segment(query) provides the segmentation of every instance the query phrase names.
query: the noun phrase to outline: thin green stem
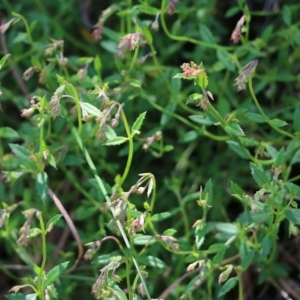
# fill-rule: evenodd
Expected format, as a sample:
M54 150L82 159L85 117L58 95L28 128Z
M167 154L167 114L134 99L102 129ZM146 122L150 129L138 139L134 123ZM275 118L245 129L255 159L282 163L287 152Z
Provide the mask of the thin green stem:
M132 27L132 22L131 17L129 12L126 17L127 25L127 32L130 33L131 33ZM128 11L130 8L131 10L132 4L132 0L127 0Z
M129 72L132 71L133 68L136 62L139 50L139 46L138 44L135 50L134 55L131 62L129 70Z
M188 42L202 46L207 48L219 50L221 49L226 50L232 50L236 48L234 47L222 46L220 45L207 43L202 41L191 38L184 36L177 36L170 33L166 25L165 18L165 14L166 0L162 0L161 11L161 23L164 31L167 36L171 39L183 42Z
M158 110L177 119L186 125L194 129L198 132L214 140L219 141L225 141L230 139L230 137L228 136L217 136L213 134L208 132L206 129L202 129L196 126L195 125L184 118L172 112L165 109L161 106L159 105L155 102L149 99L145 93L143 96L146 100L147 100L149 104Z
M39 293L41 297L41 299L44 299L44 285L45 267L47 258L46 243L46 231L42 215L40 214L38 214L38 218L40 223L41 232L42 244L42 261L40 269L40 273L38 277L38 285Z
M28 35L29 41L33 48L34 48L35 44L34 46L34 42L32 38L29 26L27 20L21 15L17 13L13 12L12 11L12 15L21 19L23 22L25 26L27 35Z
M124 125L128 138L129 145L129 149L127 161L125 169L120 181L120 185L122 185L126 179L128 175L132 162L133 154L134 150L133 145L133 138L132 133L130 130L125 113L124 112L122 108L121 110L121 114Z
M242 300L244 299L243 294L243 286L242 281L241 272L238 272L237 276L238 278L238 293L239 297L238 295L239 298L237 299Z
M252 78L250 78L248 84L249 82L249 87L250 93L255 104L257 108L261 114L264 118L267 123L275 130L279 133L299 142L300 140L298 137L286 131L281 129L273 124L269 118L265 113L261 107L258 101L254 92L252 81Z
M141 272L137 261L134 256L131 246L123 228L121 223L117 218L117 217L116 213L106 189L102 180L98 174L95 166L88 151L83 144L79 134L78 133L76 129L68 119L71 129L71 131L79 147L83 153L88 164L95 178L100 189L103 194L106 201L116 222L116 224L127 247L131 255L133 263L134 264L138 274L139 274L143 287L148 299L149 300L151 299L145 280Z

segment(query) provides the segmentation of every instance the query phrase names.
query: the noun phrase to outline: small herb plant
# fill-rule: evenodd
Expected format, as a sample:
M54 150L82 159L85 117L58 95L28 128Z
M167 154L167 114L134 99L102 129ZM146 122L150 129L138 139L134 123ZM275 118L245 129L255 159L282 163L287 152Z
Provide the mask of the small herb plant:
M93 3L83 0L81 8L72 0L67 4L60 0L55 0L60 14L52 16L53 4L35 1L36 7L31 9L32 2L25 0L16 5L5 0L2 5L7 19L2 19L0 73L1 87L0 150L0 194L1 206L0 223L2 296L8 299L155 299L233 299L280 298L283 293L297 299L297 243L300 221L298 202L300 198L299 173L300 152L299 65L300 28L296 17L300 5L293 1L262 6L253 1L238 0L235 6L230 7L220 1L114 1L102 4L99 15ZM69 13L73 4L74 14Z

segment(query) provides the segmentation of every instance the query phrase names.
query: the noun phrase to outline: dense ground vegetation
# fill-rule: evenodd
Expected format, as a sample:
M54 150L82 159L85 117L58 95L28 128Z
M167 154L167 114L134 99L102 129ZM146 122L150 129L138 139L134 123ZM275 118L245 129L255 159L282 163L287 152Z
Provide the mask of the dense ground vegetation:
M288 299L300 299L299 261L300 189L300 74L300 1L256 0L223 1L219 0L150 0L98 1L80 0L14 1L2 0L0 4L1 34L0 61L1 100L0 123L0 296L9 299Z

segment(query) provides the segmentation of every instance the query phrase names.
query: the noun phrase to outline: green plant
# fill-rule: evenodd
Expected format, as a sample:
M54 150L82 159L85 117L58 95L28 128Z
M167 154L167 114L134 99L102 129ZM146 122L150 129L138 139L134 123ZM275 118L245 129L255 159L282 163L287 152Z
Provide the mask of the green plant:
M3 0L3 8L8 18L0 27L2 42L1 69L0 168L0 197L2 204L0 219L1 258L0 268L5 280L0 292L9 299L70 299L76 297L131 299L251 299L251 293L269 299L283 290L296 298L292 283L296 282L297 271L295 259L300 215L297 202L300 196L299 179L300 111L298 103L300 30L296 15L300 8L296 1L289 0L279 9L261 6L254 1L239 0L235 6L230 7L220 1L103 1L100 16L86 9L87 2L79 9L75 1L35 2L33 10L30 1L25 0L15 5ZM91 27L89 18L99 19ZM51 13L56 7L60 7L58 15Z

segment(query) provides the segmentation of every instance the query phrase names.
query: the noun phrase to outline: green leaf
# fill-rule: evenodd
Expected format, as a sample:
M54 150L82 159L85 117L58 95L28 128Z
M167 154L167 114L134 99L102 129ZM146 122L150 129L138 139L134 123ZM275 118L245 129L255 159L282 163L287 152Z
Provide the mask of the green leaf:
M185 75L183 74L185 73L179 73L175 75L174 74L173 79L179 78L180 79L185 79L191 80L195 79L192 77L188 77Z
M177 95L180 93L182 85L182 81L181 80L177 81L172 80L171 83L171 87L174 95ZM170 75L171 75L171 80L173 77L175 73L176 75L177 70L178 69L174 70L173 70ZM176 105L176 101L174 101L175 103ZM174 96L176 97L178 96Z
M74 219L77 220L84 220L88 219L94 214L97 212L97 209L94 207L78 206L78 207L75 212Z
M154 183L154 182L153 178L151 178L148 185L147 190L147 197L149 198L153 189Z
M212 263L213 265L218 264L220 264L222 261L224 257L226 251L226 247L222 248L221 248L214 257L213 256Z
M158 222L166 219L172 216L170 212L163 212L161 213L155 214L151 216L151 221L154 222Z
M215 44L216 42L214 35L212 33L209 28L202 23L201 24L199 27L199 34L202 40L206 42L211 44Z
M266 174L266 173L262 168L262 167L251 162L250 165L251 173L255 181L261 189L264 185L268 185L270 183L270 179L269 178Z
M87 102L80 102L80 105L82 109L83 110L89 114L94 116L98 116L102 113L101 112L98 108L91 104ZM82 115L84 115L83 113Z
M62 214L58 214L54 216L47 222L46 228L47 232L50 232L51 231L53 227L58 221L62 216Z
M285 210L285 215L287 219L291 222L296 225L300 225L300 209L294 209L288 208L290 209Z
M114 130L111 126L107 125L106 126L106 133L105 133L107 140L111 140L115 138L117 138L116 132Z
M151 266L160 269L166 269L167 266L163 261L156 257L152 256L142 256L138 258L138 262L144 265Z
M200 99L201 100L203 97L203 95L198 93L194 93L190 95L189 96L186 102L187 104L192 103L196 103L194 102L198 103Z
M234 288L238 281L236 277L232 277L234 278L231 278L223 285L218 294L218 297L220 297L228 293L230 290Z
M38 298L36 293L32 294L27 294L17 293L15 294L9 294L5 296L7 298L5 299L12 300L37 300Z
M151 244L157 242L155 238L153 236L147 235L137 235L134 239L134 244L137 245L142 245Z
M135 5L132 9L132 10L137 9L139 12L151 15L155 15L160 12L157 8L152 7L148 6L145 5L147 4L142 4L144 5Z
M235 123L228 123L224 128L225 131L230 134L236 136L243 136L245 135L243 131L240 126Z
M213 200L212 199L213 191L213 187L212 180L210 179L206 182L205 187L202 193L202 200L206 199L204 200L206 200L208 205L212 205Z
M141 88L141 84L139 80L137 79L131 79L130 84L129 82L130 86L137 88Z
M231 235L234 235L238 233L238 229L236 225L235 224L219 222L216 222L214 225L217 230L221 232L227 233Z
M293 124L294 130L297 131L295 132L300 131L300 107L298 106L297 106L294 112L293 119Z
M41 229L37 228L32 228L30 229L29 230L29 234L28 232L27 238L30 238L35 237L41 234L42 233Z
M66 155L66 156L63 161L63 164L66 166L76 166L81 165L86 162L85 161L82 157L76 155L70 154L71 155Z
M47 173L43 172L37 174L36 182L36 186L38 194L43 201L45 201L47 197L48 183L48 177Z
M227 51L218 49L217 51L217 55L218 59L228 70L233 71L235 70L235 65L232 63L230 54Z
M285 164L285 156L286 156L284 148L282 147L280 151L278 153L275 161L273 166L276 168L281 167L279 166L284 166Z
M241 158L246 159L248 158L248 156L241 147L236 141L228 140L230 141L226 141L226 142L233 151L241 157ZM247 152L249 151L247 150L246 150Z
M132 130L131 130L133 134L137 134L141 133L139 131L142 125L146 115L146 112L143 113L139 115L139 116L134 123L132 127Z
M233 195L237 195L242 197L244 194L244 192L242 188L237 184L232 181L231 182L231 189L233 193Z
M247 242L242 242L239 248L239 252L241 259L241 266L243 270L246 270L248 268L252 261L255 253L256 252L251 249L250 248Z
M0 138L14 139L19 138L19 136L17 132L13 129L9 127L3 127L1 128L0 129Z
M271 217L273 216L273 212L269 210L261 210L254 212L252 211L243 213L237 218L237 222L249 224L256 223L264 222L268 222L270 218Z
M278 119L272 119L274 120L270 120L270 124L273 126L278 127L282 127L288 125L288 123L282 120Z
M208 117L201 115L192 115L188 117L190 118L190 119L196 123L203 125L204 125L208 126L213 124L213 123Z
M126 295L122 290L116 289L112 289L113 295L116 296L116 299L121 300L126 300L128 299Z
M298 149L295 153L291 161L291 164L294 164L300 162L300 149Z
M15 144L9 144L9 146L14 154L20 159L20 165L22 165L26 167L27 169L32 170L36 170L36 166L35 162L31 159L30 158L31 152L26 148L22 146Z
M22 42L25 43L27 42L28 44L28 37L27 33L23 32L21 32L17 33L17 36L13 39L13 43L16 43L14 44Z
M68 261L66 262L65 262L56 266L49 271L46 275L45 287L46 287L52 284L67 267L69 263L69 261Z
M238 6L234 6L230 8L226 11L225 16L225 18L229 18L233 16L239 12L240 12L240 8Z
M205 90L203 92L205 92L206 86L207 88L208 82L208 78L205 72L203 73L201 73L196 76L197 80L197 84L203 89L201 90Z
M265 236L263 240L262 239L260 255L260 260L264 261L267 257L269 254L271 250L273 245L273 241L272 240L269 236Z
M206 234L207 234L207 227L204 223L204 225L198 226L196 226L195 235L195 242L196 244L198 250L204 242Z
M283 17L282 15L284 22L287 23L285 24L289 26L291 25L291 21L292 15L290 6L284 5L282 11Z
M9 54L5 54L7 55L4 55L0 61L0 70L1 70L9 56L11 55ZM3 34L3 31L2 32Z
M165 145L163 148L163 152L166 152L164 153L169 152L174 150L174 146L172 145Z
M153 38L151 32L148 27L144 26L142 29L143 33L147 43L150 45L153 43Z
M122 144L126 142L127 140L128 142L128 138L124 137L115 137L117 138L113 138L109 140L107 140L107 141L103 143L103 145L108 146L114 146Z
M100 55L96 55L94 61L94 67L96 71L96 72L100 73L101 71L102 66L100 57L98 56Z
M264 123L265 121L263 116L259 114L255 113L247 112L246 114L245 112L245 117L250 120L256 123Z
M163 113L161 117L160 124L162 126L164 126L169 123L172 118L173 117L169 114L165 113ZM175 102L171 102L171 101L166 105L165 109L168 113L173 112L176 110L177 104Z
M219 243L218 243L211 245L208 249L209 253L215 253L227 248L225 244Z
M168 236L172 236L178 231L172 228L170 228L166 230L163 232L163 235Z
M42 65L40 61L34 56L31 56L31 62L32 66L39 67L37 68L42 69Z

